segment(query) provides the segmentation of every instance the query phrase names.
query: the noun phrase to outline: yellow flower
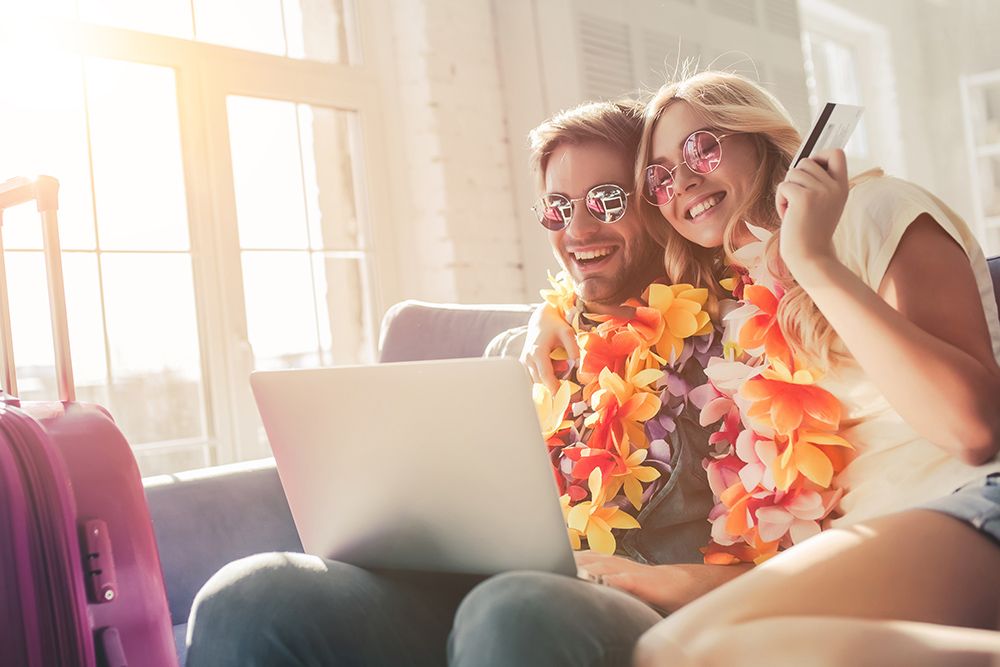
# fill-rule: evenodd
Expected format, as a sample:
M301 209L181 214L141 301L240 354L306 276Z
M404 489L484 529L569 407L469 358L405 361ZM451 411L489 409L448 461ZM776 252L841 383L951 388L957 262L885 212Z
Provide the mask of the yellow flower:
M554 278L550 272L547 276L552 289L546 289L540 290L540 295L546 303L555 308L563 315L564 319L568 319L568 315L576 307L576 295L572 281L568 273L564 271L560 271Z
M567 524L567 533L573 550L580 550L582 547L581 539L584 535L579 531L568 526L568 518L570 510L570 504L571 500L569 494L563 494L560 498L560 503L564 519Z
M680 356L683 350L684 339L697 335L708 334L712 329L710 315L702 309L708 298L708 289L696 288L689 284L681 284L668 286L660 284L653 284L649 286L647 298L650 307L661 313L665 326L659 339L655 344L655 349L658 354L672 362Z
M625 433L620 442L616 443L622 463L621 467L617 466L611 470L611 479L608 484L607 497L615 498L623 485L626 497L637 511L641 508L643 489L642 484L652 482L660 477L660 472L654 468L642 465L647 457L648 450L641 447L630 453L629 437Z
M621 423L624 431L637 447L646 448L648 444L642 423L650 419L658 413L662 404L657 394L639 389L661 378L664 372L656 369L645 369L630 378L631 382L624 380L617 374L605 368L598 377L599 388L591 396L591 406L594 411L584 422L584 426L591 427L604 419L613 419Z
M532 397L536 408L544 439L547 440L559 431L572 426L572 421L564 419L572 395L579 389L578 385L567 380L560 380L559 388L554 396L544 384L536 383L532 385Z
M640 527L636 519L615 506L604 506L606 496L600 468L594 468L588 479L588 485L591 495L591 501L582 501L570 509L567 516L568 527L587 537L588 545L591 550L601 553L612 554L616 551L616 541L611 529L631 529Z

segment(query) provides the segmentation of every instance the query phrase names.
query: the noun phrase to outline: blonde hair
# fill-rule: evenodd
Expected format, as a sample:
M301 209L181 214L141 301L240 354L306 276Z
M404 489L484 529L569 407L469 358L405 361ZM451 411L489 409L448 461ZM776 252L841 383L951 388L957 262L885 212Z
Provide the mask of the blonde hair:
M724 227L722 248L703 248L688 241L663 220L658 209L639 197L642 215L660 218L661 224L647 225L665 248L664 262L667 275L672 282L685 282L708 287L717 296L723 295L718 280L726 264L739 265L733 258L737 237L746 238L745 221L776 233L781 224L774 203L776 187L783 181L801 138L787 112L776 98L758 85L739 75L724 72L706 71L663 86L647 105L636 167L636 187L642 187L644 169L651 159L651 139L653 131L664 110L679 101L685 102L711 127L723 132L749 133L760 164L749 189L749 195ZM778 285L786 291L778 309L778 323L795 356L814 364L827 365L838 355L832 350L837 335L807 293L797 284L780 257L779 235L775 233L765 245L765 260Z
M643 130L644 104L634 100L622 100L613 102L592 102L562 111L529 132L530 167L536 177L536 184L540 193L544 188L544 175L549 159L558 147L564 144L600 143L621 151L628 163L637 153Z

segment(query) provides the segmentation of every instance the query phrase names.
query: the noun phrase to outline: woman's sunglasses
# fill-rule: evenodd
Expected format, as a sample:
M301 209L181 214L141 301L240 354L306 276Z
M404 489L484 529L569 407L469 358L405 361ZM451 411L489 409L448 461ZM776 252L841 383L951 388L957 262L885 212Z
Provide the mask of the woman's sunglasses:
M589 214L601 223L610 224L619 221L626 212L629 193L620 186L611 183L594 186L583 197L572 199L559 193L549 193L542 195L532 209L543 226L552 231L558 231L567 227L572 220L574 207L577 202L583 201Z
M722 162L722 139L739 133L718 135L706 130L699 130L690 134L683 143L682 148L683 163L695 174L707 174L716 170ZM681 165L679 164L670 169L660 164L650 164L644 169L643 188L644 198L652 205L661 206L671 201L674 196L674 173Z

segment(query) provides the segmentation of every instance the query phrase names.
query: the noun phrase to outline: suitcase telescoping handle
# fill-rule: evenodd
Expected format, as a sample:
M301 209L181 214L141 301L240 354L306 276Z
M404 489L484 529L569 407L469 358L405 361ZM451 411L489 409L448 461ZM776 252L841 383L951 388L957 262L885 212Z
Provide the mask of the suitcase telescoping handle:
M59 395L60 401L75 401L75 388L72 370L60 245L57 222L58 194L59 184L55 178L48 176L38 176L31 178L16 178L0 183L0 337L2 341L1 363L3 388L9 396L17 397L16 365L14 361L7 277L4 259L2 236L2 221L3 211L13 206L34 201L41 216L43 227L43 247L45 259Z

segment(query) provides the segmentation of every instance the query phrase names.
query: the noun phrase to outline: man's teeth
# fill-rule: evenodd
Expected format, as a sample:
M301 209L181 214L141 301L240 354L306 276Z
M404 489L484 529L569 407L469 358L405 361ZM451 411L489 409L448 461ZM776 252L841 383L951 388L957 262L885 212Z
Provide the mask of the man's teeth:
M689 212L690 217L693 218L713 207L721 201L722 197L715 195L708 199L697 204L690 209Z
M612 252L612 248L602 248L600 249L586 251L574 252L573 255L576 260L590 260L605 256Z

